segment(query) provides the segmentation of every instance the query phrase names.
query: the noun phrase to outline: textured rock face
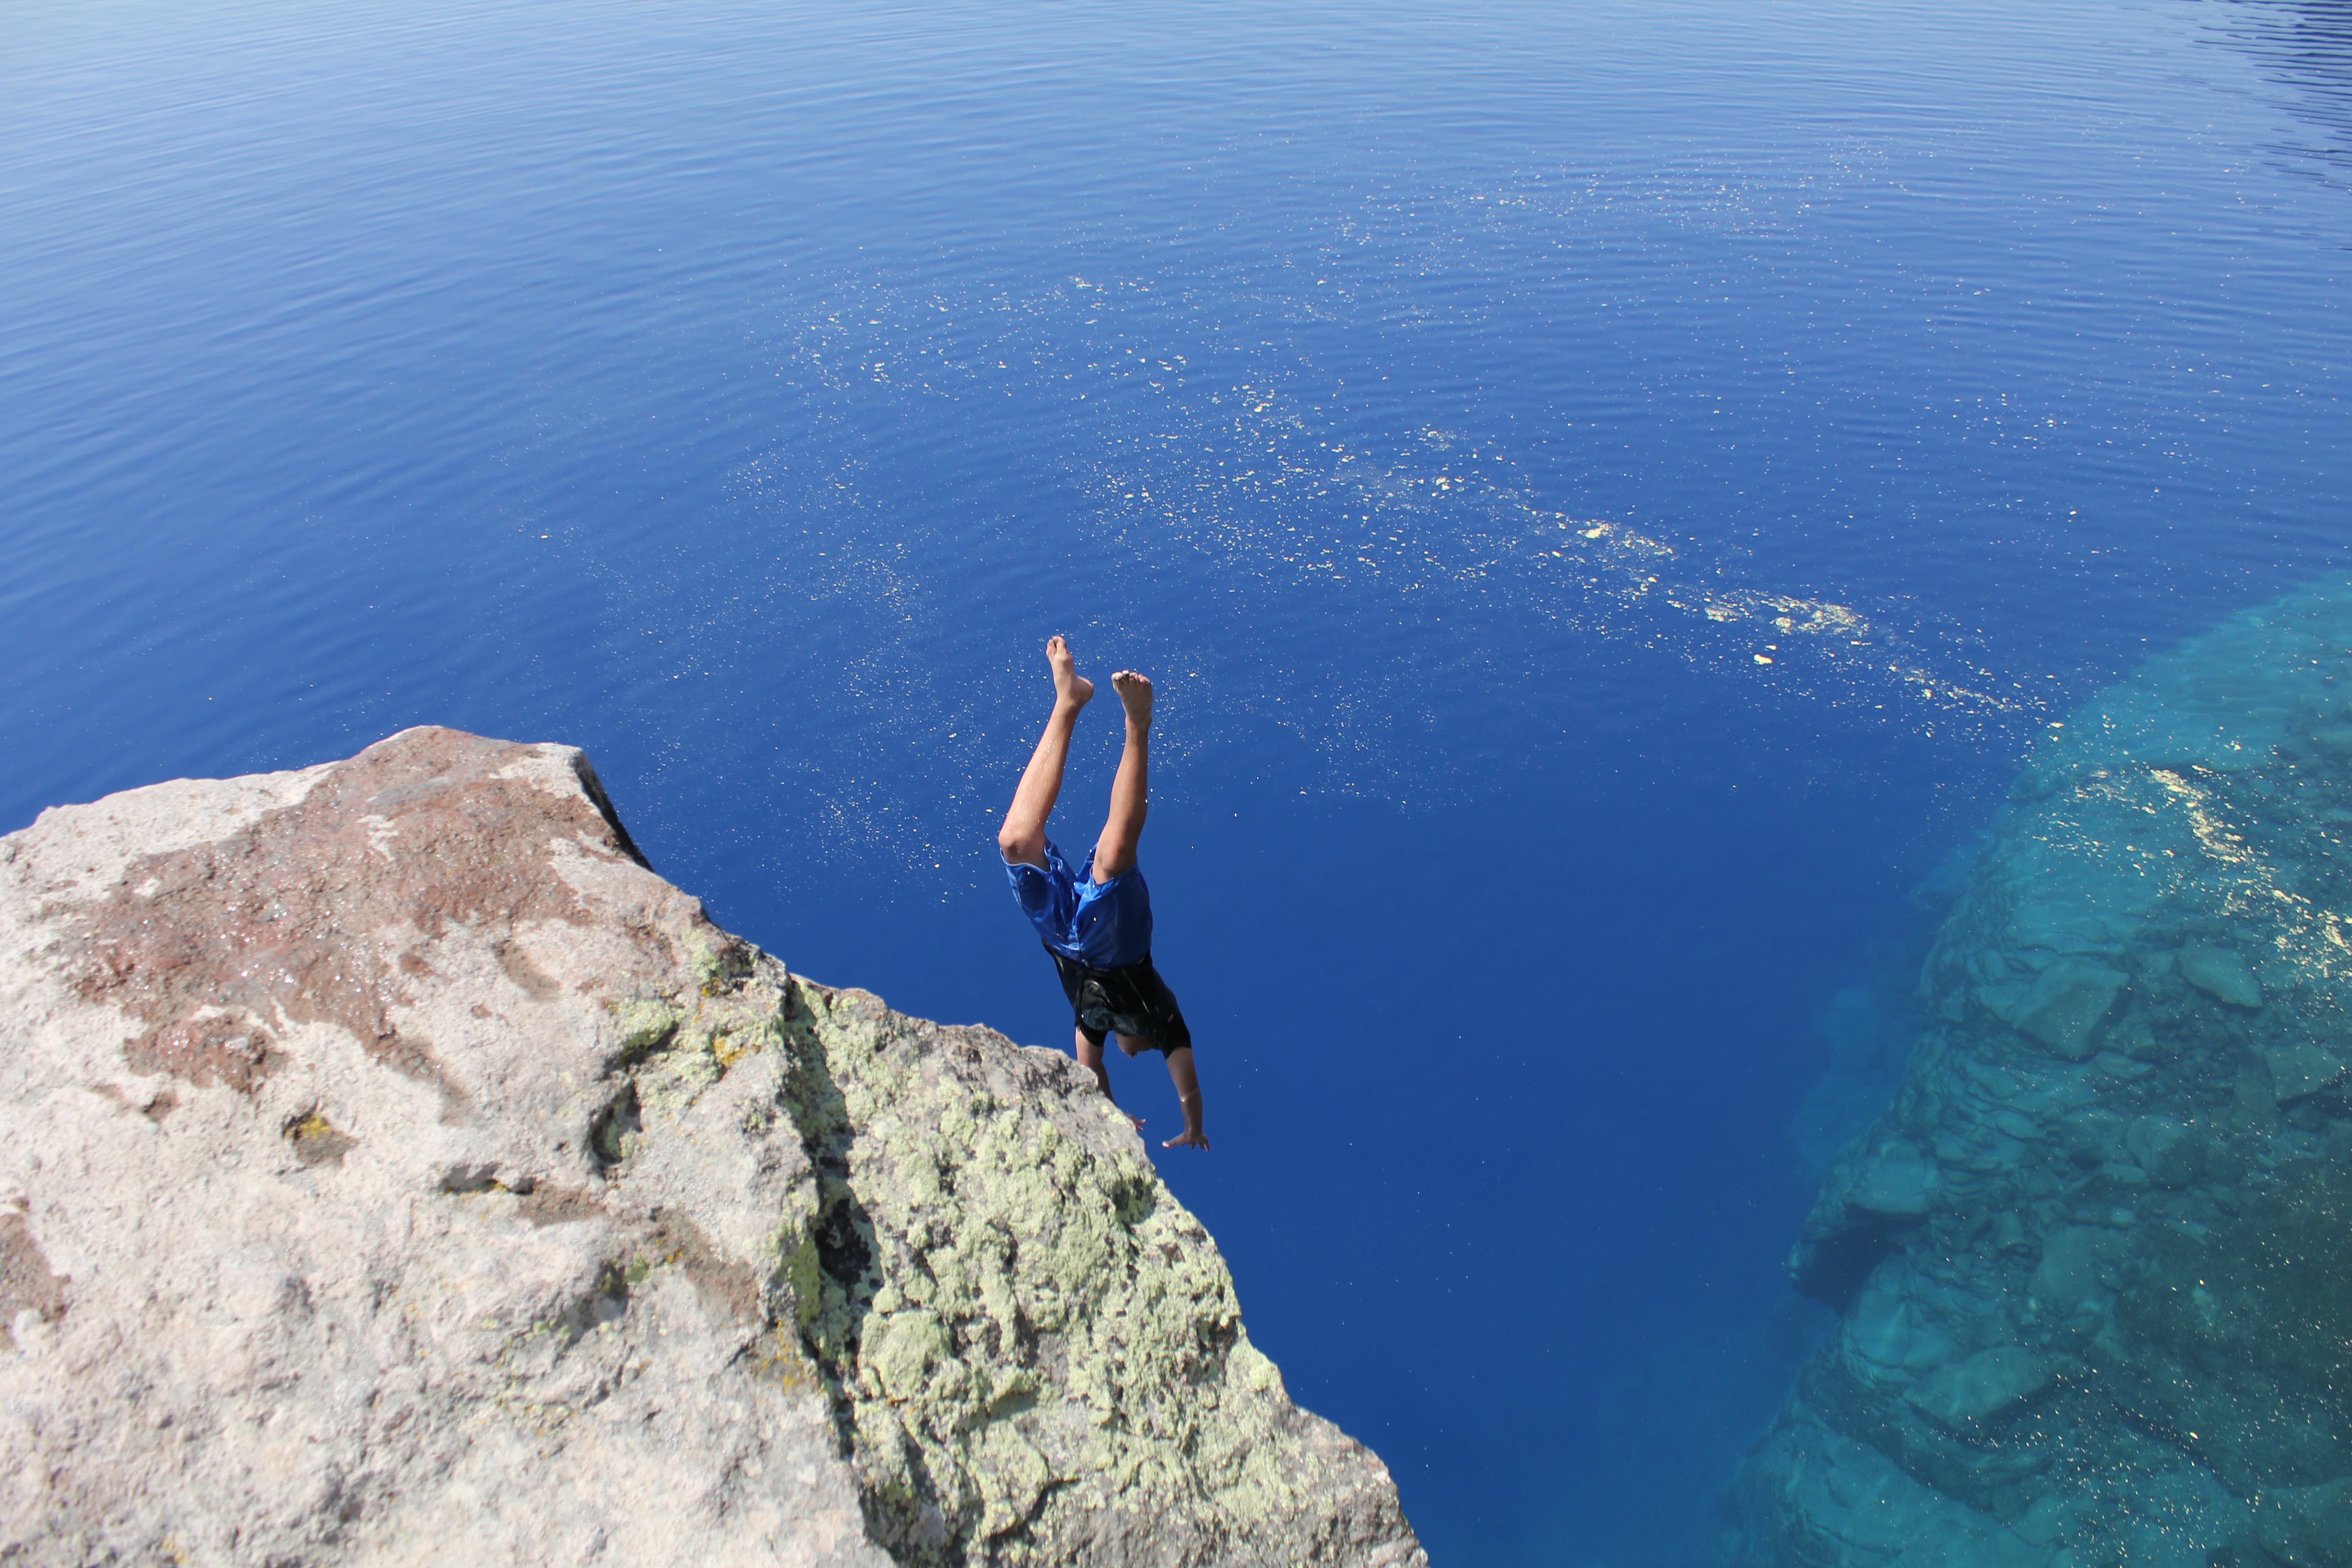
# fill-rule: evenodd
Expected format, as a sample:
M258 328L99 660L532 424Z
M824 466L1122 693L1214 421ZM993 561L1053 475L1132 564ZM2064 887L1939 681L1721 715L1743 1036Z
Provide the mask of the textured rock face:
M2352 1565L2352 588L2338 585L2268 605L2164 657L2080 711L2043 746L1936 942L1921 984L1923 1030L1893 1106L1831 1169L1791 1263L1799 1283L1843 1314L1735 1487L1734 1561L1825 1568L2087 1568L2105 1564Z
M697 903L645 868L578 752L410 730L346 762L285 774L163 784L51 813L0 843L0 1560L50 1563L520 1563L1271 1564L1425 1564L1377 1458L1286 1400L1276 1368L1249 1344L1214 1244L1159 1184L1133 1131L1062 1055L894 1015L867 994L822 988L708 922Z

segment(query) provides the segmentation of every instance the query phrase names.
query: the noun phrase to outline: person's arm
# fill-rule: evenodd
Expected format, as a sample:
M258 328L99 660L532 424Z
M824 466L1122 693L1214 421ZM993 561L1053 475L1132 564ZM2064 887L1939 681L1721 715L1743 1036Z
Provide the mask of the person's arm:
M1087 1039L1083 1029L1076 1033L1076 1047L1077 1061L1092 1073L1101 1092L1113 1105L1117 1104L1109 1077L1104 1063L1104 1047ZM1145 1118L1126 1112L1138 1130L1144 1126Z
M1192 1048L1187 1045L1167 1053L1168 1069L1178 1093L1185 1121L1185 1131L1163 1143L1163 1148L1193 1147L1207 1151L1211 1146L1202 1130L1202 1097Z

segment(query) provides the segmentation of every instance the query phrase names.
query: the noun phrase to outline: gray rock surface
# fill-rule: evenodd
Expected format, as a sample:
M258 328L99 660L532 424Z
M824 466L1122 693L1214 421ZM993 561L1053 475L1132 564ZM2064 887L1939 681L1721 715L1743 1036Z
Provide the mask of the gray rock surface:
M0 843L0 1562L186 1563L1425 1564L1379 1459L1286 1397L1276 1368L1250 1344L1214 1244L1156 1179L1138 1137L1066 1056L896 1015L869 994L819 986L707 921L698 903L644 868L580 752L426 729L404 731L346 762L268 776L167 784L45 814Z
M1906 1401L1957 1433L1974 1434L1987 1430L1987 1424L2047 1386L2052 1373L2045 1358L2017 1345L1990 1347L1937 1369L1905 1391Z
M2352 584L2332 584L2245 614L2149 664L2076 712L2040 747L1925 962L1916 1038L1892 1107L1832 1161L1790 1263L1800 1287L1839 1310L1839 1320L1734 1485L1726 1553L1732 1563L1827 1568L2101 1568L2129 1563L2258 1568L2352 1562Z

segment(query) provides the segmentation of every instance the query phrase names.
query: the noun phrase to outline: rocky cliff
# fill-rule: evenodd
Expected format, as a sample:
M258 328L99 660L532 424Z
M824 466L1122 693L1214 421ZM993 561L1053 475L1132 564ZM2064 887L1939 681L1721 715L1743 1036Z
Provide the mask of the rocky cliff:
M2352 586L2336 585L2268 605L2155 660L2052 731L1935 941L1921 984L1922 1028L1893 1106L1833 1163L1791 1263L1798 1284L1842 1314L1736 1485L1730 1556L1742 1563L1832 1568L2090 1568L2105 1564L2322 1568L2352 1563Z
M896 1015L870 994L819 986L724 931L644 865L581 753L423 728L303 772L163 784L50 813L0 843L0 1561L226 1563L1425 1564L1379 1459L1286 1398L1276 1369L1250 1344L1213 1242L1158 1181L1136 1135L1066 1056Z

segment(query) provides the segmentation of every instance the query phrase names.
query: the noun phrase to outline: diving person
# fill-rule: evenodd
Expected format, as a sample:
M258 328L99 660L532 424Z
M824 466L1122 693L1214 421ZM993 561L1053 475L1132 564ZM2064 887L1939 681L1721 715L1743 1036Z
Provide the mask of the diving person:
M1104 828L1084 864L1074 871L1045 834L1045 824L1058 795L1076 716L1095 693L1092 681L1077 674L1064 638L1057 634L1045 646L1055 690L1055 706L1000 830L999 846L1015 895L1054 961L1075 1017L1076 1058L1116 1104L1104 1062L1104 1042L1113 1036L1130 1058L1149 1047L1161 1051L1182 1108L1185 1130L1161 1146L1208 1149L1190 1034L1178 1004L1150 962L1152 922L1149 891L1137 864L1137 845L1146 816L1149 733L1154 692L1148 678L1128 669L1109 678L1125 710L1125 743Z

